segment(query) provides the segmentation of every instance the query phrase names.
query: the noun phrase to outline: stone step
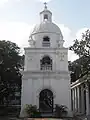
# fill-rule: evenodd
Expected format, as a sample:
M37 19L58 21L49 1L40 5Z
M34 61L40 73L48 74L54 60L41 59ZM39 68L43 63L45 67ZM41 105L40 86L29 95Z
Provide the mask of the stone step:
M53 113L42 113L41 116L44 117L53 117L54 116Z
M70 119L70 118L63 118L63 119L60 118L24 118L24 119L22 119L22 120L75 120L75 119L72 118ZM17 119L17 120L21 120L21 119ZM77 120L77 119L76 120Z

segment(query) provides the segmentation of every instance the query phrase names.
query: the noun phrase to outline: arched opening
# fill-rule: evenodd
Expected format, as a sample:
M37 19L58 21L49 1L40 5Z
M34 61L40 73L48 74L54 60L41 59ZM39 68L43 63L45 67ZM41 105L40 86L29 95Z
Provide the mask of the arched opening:
M53 92L52 91L48 89L45 89L41 91L39 95L39 108L40 112L53 112Z
M47 36L46 35L43 39L43 41L42 46L45 47L50 47L50 38Z
M48 19L48 15L46 13L44 16L44 20L47 21Z
M48 56L44 56L40 61L40 66L41 70L52 70L52 59Z

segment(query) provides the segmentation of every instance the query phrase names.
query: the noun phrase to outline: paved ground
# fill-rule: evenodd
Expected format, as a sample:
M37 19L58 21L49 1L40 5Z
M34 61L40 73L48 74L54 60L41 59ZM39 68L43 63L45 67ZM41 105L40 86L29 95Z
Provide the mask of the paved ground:
M20 120L22 119L12 118L4 117L0 117L0 120ZM33 120L55 120L51 118L40 118L42 119L38 118ZM30 119L28 118L27 120L31 120L31 117ZM59 120L61 120L60 118Z
M5 117L0 117L0 120L23 120L23 119L13 118ZM40 118L42 119L38 118L37 118L33 119L33 120L62 120L62 119L58 119L48 118ZM27 118L29 119L24 119L25 120L32 120L32 119L33 118ZM63 119L63 120L67 120L65 119Z
M0 120L9 120L8 117L0 117Z
M20 120L16 118L6 117L0 117L0 120Z

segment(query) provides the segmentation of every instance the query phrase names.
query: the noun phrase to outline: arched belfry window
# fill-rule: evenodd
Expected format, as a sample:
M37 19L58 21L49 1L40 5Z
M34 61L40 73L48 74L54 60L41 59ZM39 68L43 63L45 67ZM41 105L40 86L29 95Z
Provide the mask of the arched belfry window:
M50 38L47 36L46 35L43 39L43 41L42 46L45 47L50 47Z
M43 70L52 70L52 59L48 56L44 56L40 61L40 69Z
M44 20L48 20L48 15L46 13L44 16Z

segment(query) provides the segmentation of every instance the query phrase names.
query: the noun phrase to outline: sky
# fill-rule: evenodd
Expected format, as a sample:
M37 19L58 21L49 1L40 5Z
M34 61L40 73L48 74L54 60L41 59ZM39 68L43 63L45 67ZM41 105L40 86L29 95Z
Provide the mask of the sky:
M22 48L22 51L24 47L29 46L28 41L31 29L32 30L34 26L34 25L40 22L39 13L40 12L42 11L44 7L43 2L48 2L48 9L52 12L53 16L53 22L57 24L60 28L64 37L65 42L64 46L67 47L68 47L73 44L73 42L77 37L78 39L80 38L82 33L88 29L90 28L90 17L89 13L90 9L90 0L0 0L0 40L9 40L18 44L18 46ZM68 58L72 61L78 58L76 55L71 52L69 52L69 54Z

